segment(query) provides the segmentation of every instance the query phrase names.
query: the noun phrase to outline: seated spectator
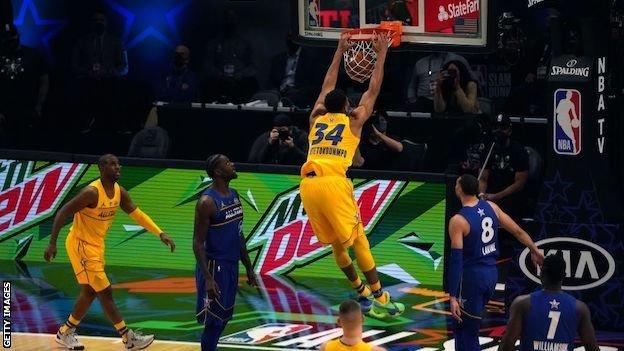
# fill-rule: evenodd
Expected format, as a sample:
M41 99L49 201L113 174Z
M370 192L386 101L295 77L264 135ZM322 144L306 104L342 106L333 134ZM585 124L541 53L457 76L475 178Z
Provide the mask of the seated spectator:
M524 202L521 193L527 181L529 165L528 155L524 148L517 142L511 139L512 127L509 117L501 114L495 118L492 128L492 133L495 144L491 155L480 180L480 191L482 193L482 198L495 202L506 212L516 219L519 219L523 214ZM485 154L490 150L488 146ZM481 158L485 160L485 156Z
M466 174L470 174L477 177L480 170L491 145L491 134L489 117L480 114L478 118L472 118L466 121L465 124L456 130L451 139L450 146L450 152L448 157L449 163L445 173L461 175Z
M190 52L189 48L183 45L178 45L175 50L171 67L167 75L164 79L159 88L157 99L161 101L172 102L189 102L196 101L197 97L198 81L196 74L190 70L189 64L190 58Z
M88 132L97 121L102 125L121 126L126 121L116 121L112 123L105 123L110 121L111 116L120 116L114 109L119 105L119 78L127 74L128 70L127 56L121 40L107 32L107 16L101 11L96 11L92 14L90 31L84 36L79 38L73 50L71 61L72 70L77 81L76 87L77 89L78 101L81 105L77 110L85 114L79 116L84 127L83 132Z
M438 74L435 88L434 101L434 113L443 113L447 115L454 115L475 114L479 112L478 102L477 98L478 88L476 82L472 77L468 67L459 61L451 61L446 63Z
M379 116L364 128L361 142L359 146L359 150L360 158L356 154L355 161L355 165L364 169L381 170L385 170L394 169L399 156L403 150L403 145L402 143L387 135L387 128L388 126L387 115L382 111Z
M21 45L19 32L13 24L6 24L0 27L0 61L2 65L0 72L0 147L26 147L30 138L38 139L35 134L40 127L33 130L33 126L38 125L42 122L41 118L43 106L49 89L49 77L43 55L35 49Z
M450 61L459 61L463 63L465 67L470 67L466 59L459 55L450 52L444 53L436 52L424 57L417 61L414 67L412 76L407 91L407 108L412 111L427 112L433 112L433 103L436 86L436 78L444 65Z
M296 107L305 107L311 104L314 94L314 88L311 84L310 76L314 71L311 67L311 57L307 51L294 42L292 35L289 33L286 40L287 51L278 54L271 59L270 77L273 90L279 91L280 95L292 101Z
M223 28L218 37L209 42L206 55L204 85L205 98L209 101L240 103L249 101L250 96L258 90L258 83L256 77L257 72L252 60L253 55L249 41L238 34L238 19L234 11L228 11L225 15Z
M284 114L279 114L274 118L273 127L271 130L260 135L253 144L247 162L254 163L290 165L300 165L304 163L306 159L308 147L308 140L306 132L293 125L290 117Z

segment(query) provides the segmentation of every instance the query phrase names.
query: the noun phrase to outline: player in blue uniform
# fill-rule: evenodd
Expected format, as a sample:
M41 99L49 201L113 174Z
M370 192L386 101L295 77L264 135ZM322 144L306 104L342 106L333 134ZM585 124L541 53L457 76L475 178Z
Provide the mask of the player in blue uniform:
M566 264L560 254L546 256L541 271L541 278L543 289L528 295L523 295L516 298L511 306L510 316L504 337L499 347L499 351L510 351L515 350L515 342L521 337L520 351L571 351L575 349L574 342L578 332L587 351L599 351L593 326L591 322L590 312L586 304L563 292L561 288L562 282L565 275Z
M252 266L246 247L246 241L242 231L243 217L243 208L237 193L234 189L229 188L229 182L237 177L234 165L226 156L218 154L210 156L207 160L206 171L213 180L212 186L203 192L196 205L193 242L193 250L197 260L196 273L197 300L196 315L198 322L204 326L201 342L202 351L211 351L216 350L219 338L228 321L232 318L238 282L238 261L241 260L246 269L248 283L252 286L257 286Z
M502 227L512 234L523 244L531 249L531 257L534 263L541 265L544 257L527 233L523 230L505 213L494 203L477 198L479 184L477 178L471 175L463 175L456 180L455 192L463 206L459 213L451 218L448 226L451 245L451 251L447 285L450 296L451 312L455 319L454 328L456 350L462 351L471 350L480 350L478 335L483 309L495 290L498 275L496 265L496 260L499 254L498 239L498 227Z

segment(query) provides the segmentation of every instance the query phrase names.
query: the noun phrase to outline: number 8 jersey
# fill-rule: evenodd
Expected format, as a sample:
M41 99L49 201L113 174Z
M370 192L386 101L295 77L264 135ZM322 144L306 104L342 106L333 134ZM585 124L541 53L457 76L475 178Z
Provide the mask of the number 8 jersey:
M317 117L309 133L309 149L306 162L301 169L301 176L304 177L313 172L318 176L342 176L346 177L346 171L350 167L360 140L359 138L352 134L350 127L350 117L342 113L327 113Z
M470 232L463 240L463 263L464 267L479 265L496 265L496 260L499 255L498 238L499 220L494 210L487 201L479 200L475 206L464 206L459 212L468 222L470 226Z

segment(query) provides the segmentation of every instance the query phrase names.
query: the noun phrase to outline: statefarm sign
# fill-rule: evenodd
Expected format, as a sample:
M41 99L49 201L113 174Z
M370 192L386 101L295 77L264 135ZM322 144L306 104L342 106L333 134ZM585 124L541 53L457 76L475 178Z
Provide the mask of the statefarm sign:
M80 178L87 165L72 163L56 163L30 174L30 172L34 167L34 161L26 161L0 160L0 175L10 187L3 189L0 193L0 241L6 240L15 234L44 220L53 215L65 197ZM11 178L20 177L20 172L14 172L17 166L28 170L29 174L23 175L16 182Z
M255 268L256 273L263 274L275 274L286 273L297 267L303 266L316 260L331 250L330 246L323 246L316 238L302 204L298 186L277 196L269 208L250 234L247 245L249 250L260 250ZM367 232L376 224L389 205L400 193L406 183L401 181L383 180L375 180L360 184L355 188L354 195L360 209L360 217ZM327 204L327 208L330 212L332 204Z

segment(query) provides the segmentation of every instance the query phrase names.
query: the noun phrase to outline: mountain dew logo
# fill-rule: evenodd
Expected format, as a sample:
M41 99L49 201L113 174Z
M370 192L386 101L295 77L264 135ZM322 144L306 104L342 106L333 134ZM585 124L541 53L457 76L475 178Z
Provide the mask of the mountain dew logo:
M259 254L255 269L256 273L263 274L280 274L287 273L298 267L304 266L316 260L330 251L332 247L322 245L315 236L302 204L298 186L284 193L278 195L250 235L247 245L250 250L259 249ZM406 183L401 181L389 180L374 180L357 185L354 192L355 198L359 206L361 219L366 231L373 228L387 208L400 193ZM331 211L332 204L327 204L328 211Z
M81 176L86 165L73 163L56 163L38 170L33 171L36 162L28 161L17 161L0 159L0 241L7 239L27 227L31 226L52 216L66 195L74 186Z

